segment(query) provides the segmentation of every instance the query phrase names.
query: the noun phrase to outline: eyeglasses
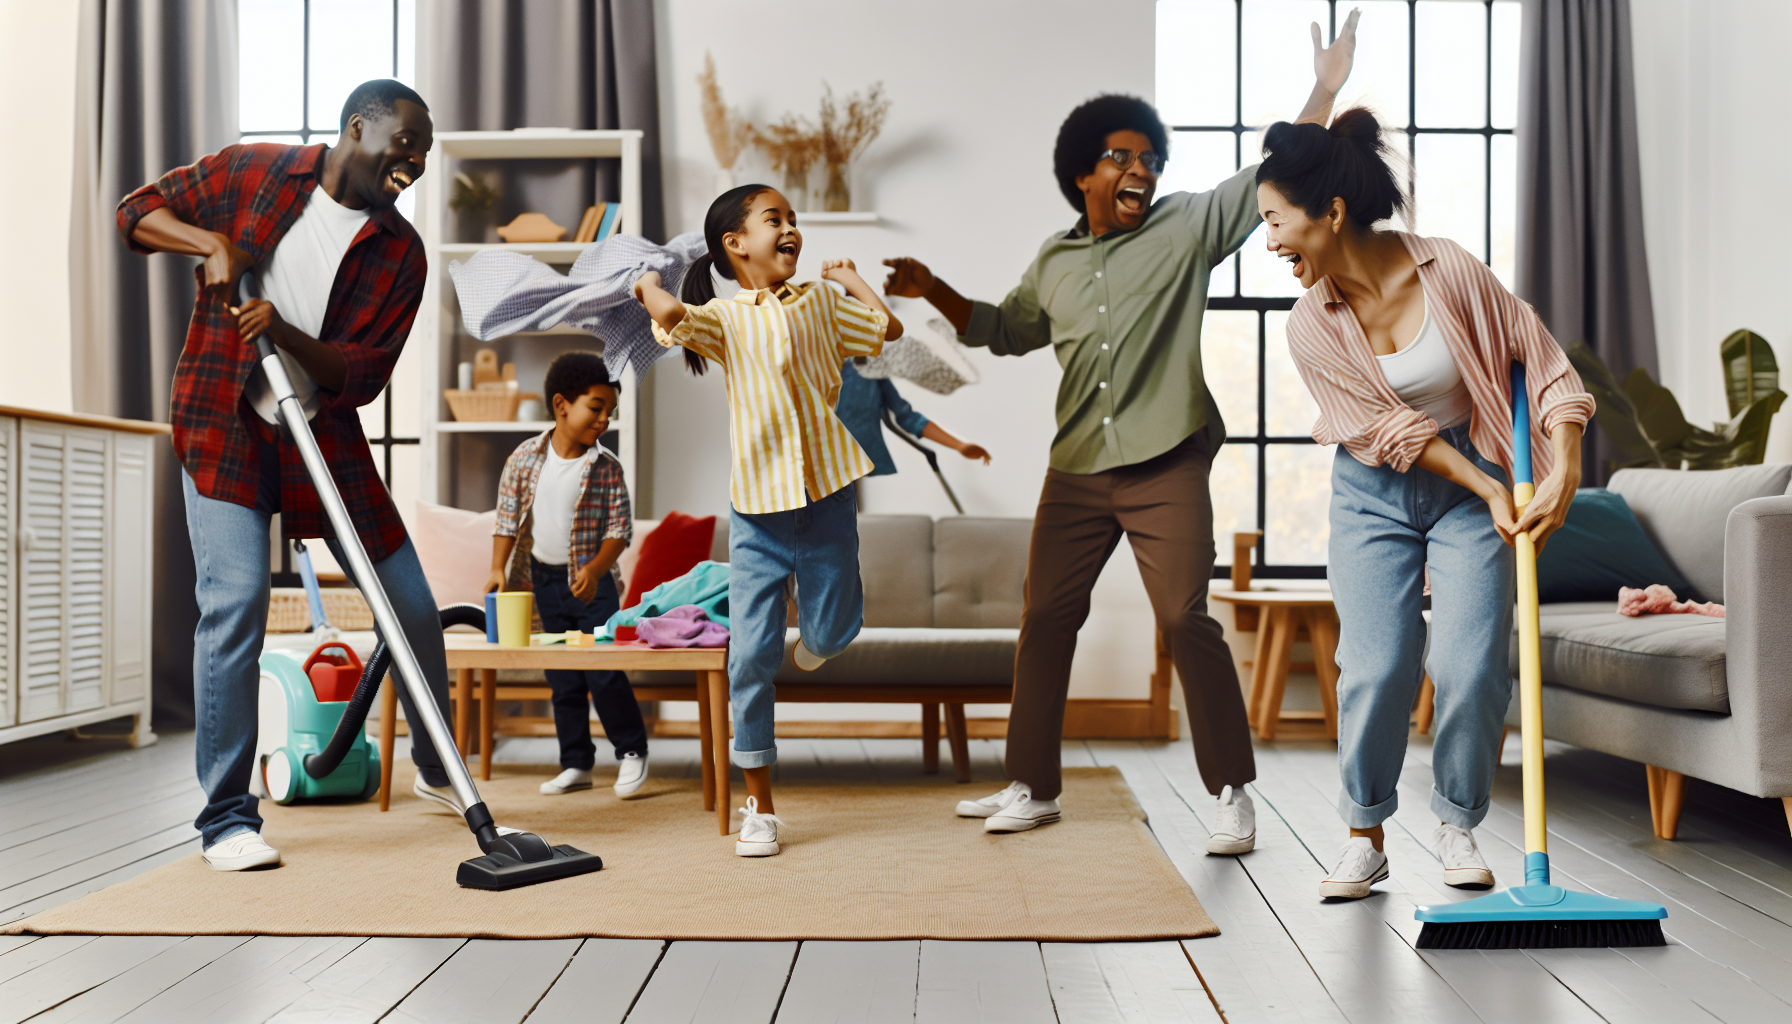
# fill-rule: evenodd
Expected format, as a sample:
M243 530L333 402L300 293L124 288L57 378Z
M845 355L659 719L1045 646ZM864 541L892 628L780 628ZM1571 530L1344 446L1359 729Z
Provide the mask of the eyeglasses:
M1151 151L1138 152L1128 149L1108 149L1102 153L1100 159L1111 159L1117 167L1124 169L1130 166L1136 159L1149 173L1156 175L1161 173L1166 163L1165 158Z

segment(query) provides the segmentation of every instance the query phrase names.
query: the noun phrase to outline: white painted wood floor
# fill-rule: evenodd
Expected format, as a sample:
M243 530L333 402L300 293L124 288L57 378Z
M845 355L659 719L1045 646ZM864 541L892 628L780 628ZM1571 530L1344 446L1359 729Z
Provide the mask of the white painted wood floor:
M1236 860L1203 855L1210 804L1186 744L1066 743L1065 763L1118 765L1125 773L1165 850L1223 930L1221 936L1182 943L876 942L720 942L588 939L525 941L332 937L0 937L0 1024L16 1022L596 1022L1065 1022L1229 1021L1748 1022L1792 1021L1792 845L1778 806L1693 781L1678 843L1652 839L1640 765L1552 744L1549 760L1553 863L1563 884L1668 905L1666 949L1416 953L1415 903L1464 898L1441 884L1428 841L1429 745L1416 737L1388 840L1394 876L1370 900L1323 905L1314 893L1344 834L1332 805L1338 778L1331 744L1259 745L1258 851ZM193 777L191 734L173 733L155 747L131 752L116 740L40 739L0 748L0 920L15 920L194 851L190 821L201 802ZM781 740L781 777L895 778L920 771L920 742L911 740ZM1502 882L1518 877L1522 839L1515 738L1479 839ZM655 740L654 772L695 773L695 741ZM1000 784L1000 742L974 742L978 796Z

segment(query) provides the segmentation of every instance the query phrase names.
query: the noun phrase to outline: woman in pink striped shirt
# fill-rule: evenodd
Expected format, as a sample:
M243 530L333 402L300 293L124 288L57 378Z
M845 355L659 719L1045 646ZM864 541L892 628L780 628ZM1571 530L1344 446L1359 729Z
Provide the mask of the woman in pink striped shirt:
M1342 627L1337 657L1342 816L1351 830L1336 868L1320 884L1321 897L1361 898L1388 873L1381 823L1395 811L1410 714L1424 669L1437 687L1432 810L1441 821L1431 840L1448 885L1490 889L1494 878L1469 831L1485 817L1511 685L1508 661L1514 589L1513 536L1527 530L1540 545L1563 521L1579 479L1581 433L1595 403L1532 309L1501 286L1488 267L1454 242L1375 227L1406 207L1374 115L1360 108L1344 112L1330 125L1277 123L1268 131L1256 181L1270 247L1308 290L1290 315L1287 332L1291 355L1321 410L1313 438L1340 447L1334 462L1328 573ZM1507 487L1512 459L1510 363L1524 363L1533 425L1532 451L1542 482L1520 516ZM1421 608L1426 567L1430 574L1433 619L1429 649Z

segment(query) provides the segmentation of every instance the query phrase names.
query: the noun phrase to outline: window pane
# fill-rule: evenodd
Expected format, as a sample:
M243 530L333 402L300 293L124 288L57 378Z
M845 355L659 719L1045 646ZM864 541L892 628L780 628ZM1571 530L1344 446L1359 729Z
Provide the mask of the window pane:
M416 83L415 55L416 49L416 0L397 0L398 22L397 68L393 77L414 87Z
M1242 268L1242 294L1254 297L1299 297L1304 290L1292 272L1290 264L1270 254L1267 248L1265 227L1259 224L1238 252Z
M1233 255L1214 268L1210 276L1208 295L1212 297L1232 297L1236 295L1237 279L1237 256Z
M1223 565L1230 565L1233 550L1232 533L1256 530L1256 444L1227 444L1222 445L1213 462L1209 480L1214 516L1214 535L1218 562Z
M1289 315L1286 311L1272 311L1265 314L1265 410L1267 425L1265 433L1271 436L1309 436L1319 412L1310 392L1298 373L1288 351L1285 328Z
M1402 0L1362 0L1357 3L1340 3L1337 12L1341 23L1351 7L1358 7L1363 11L1358 28L1358 44L1351 74L1333 108L1339 112L1357 106L1368 106L1384 126L1404 127L1409 122L1409 6Z
M1267 476L1264 551L1266 564L1287 565L1326 565L1329 534L1330 471L1335 447L1303 444L1274 444L1267 446L1266 459Z
M1519 86L1520 38L1522 7L1518 0L1498 0L1493 4L1492 67L1492 127L1513 128L1516 124Z
M334 131L339 127L341 109L352 89L366 80L393 77L393 11L391 0L311 0L310 28L309 127L315 130Z
M1297 117L1311 91L1313 82L1309 24L1317 22L1323 38L1329 39L1329 5L1323 0L1281 0L1269 2L1258 1L1243 4L1243 36L1242 115L1245 126L1260 126Z
M1421 235L1449 237L1479 258L1486 259L1486 149L1484 137L1477 135L1438 135L1421 133L1416 140L1414 198L1417 230Z
M1235 5L1233 0L1159 0L1156 6L1156 95L1159 114L1167 125L1232 125L1236 117L1236 48Z
M1481 3L1466 3L1453 0L1419 0L1416 6L1415 72L1416 122L1420 127L1481 127L1486 125L1486 50L1487 40L1486 9Z
M1204 317L1202 332L1202 360L1207 386L1214 396L1230 436L1253 435L1257 433L1257 392L1258 314L1254 311L1209 310Z
M302 88L304 21L303 0L238 0L239 52L253 55L254 73L239 76L240 132L294 130L303 127Z
M303 145L303 138L299 135L276 134L270 135L242 136L239 141L243 144L260 143L275 143L285 145Z
M1497 135L1492 138L1492 177L1490 190L1492 238L1490 263L1494 272L1509 290L1515 286L1516 242L1516 142L1512 135Z
M1210 190L1238 169L1236 137L1231 131L1217 132L1174 132L1171 141L1171 154L1158 184L1157 195L1180 191L1198 192Z

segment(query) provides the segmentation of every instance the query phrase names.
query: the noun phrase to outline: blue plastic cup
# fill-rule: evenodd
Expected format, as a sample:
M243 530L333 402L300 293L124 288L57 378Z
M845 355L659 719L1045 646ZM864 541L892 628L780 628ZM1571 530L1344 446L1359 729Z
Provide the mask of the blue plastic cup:
M498 644L497 590L484 594L486 637L487 643Z

